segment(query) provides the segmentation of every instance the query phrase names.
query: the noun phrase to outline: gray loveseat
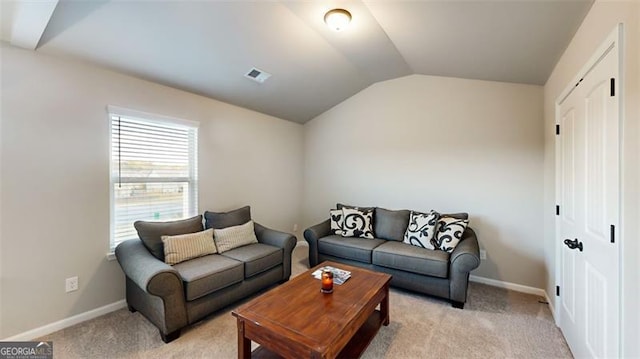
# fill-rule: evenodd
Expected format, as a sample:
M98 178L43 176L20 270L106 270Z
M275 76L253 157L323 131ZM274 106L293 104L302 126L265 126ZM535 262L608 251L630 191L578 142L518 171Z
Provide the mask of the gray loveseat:
M160 236L199 232L203 230L202 215L185 220L169 222L136 222L135 226L141 239L128 240L117 246L115 254L126 276L126 298L129 310L140 312L159 329L163 341L167 343L179 337L181 329L234 302L272 285L289 280L291 272L291 255L297 241L293 235L272 230L255 223L255 232L258 242L230 250L221 254L210 254L170 266L163 261L164 255ZM251 220L250 210L248 206L231 212L223 213L205 212L206 227L219 229L243 224Z
M460 241L451 254L440 250L431 250L403 243L404 234L409 222L410 210L389 210L375 207L373 224L375 239L342 237L331 233L330 219L304 230L304 236L309 245L309 260L311 267L327 260L353 265L387 273L392 275L391 285L430 295L449 299L454 307L462 309L466 301L469 273L480 265L479 247L475 232L471 228L467 227ZM448 216L467 219L467 213L448 214ZM343 207L339 203L338 208Z

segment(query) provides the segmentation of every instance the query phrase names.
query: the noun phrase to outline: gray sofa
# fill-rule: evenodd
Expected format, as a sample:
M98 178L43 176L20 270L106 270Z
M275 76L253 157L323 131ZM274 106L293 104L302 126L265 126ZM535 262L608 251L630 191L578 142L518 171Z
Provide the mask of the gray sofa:
M309 260L311 267L328 260L366 268L392 275L391 285L426 294L449 299L454 307L462 309L466 301L469 273L480 265L478 240L473 229L467 227L460 241L452 253L436 250L431 250L403 243L404 233L409 222L410 211L406 210L393 211L381 208L374 208L374 239L350 238L332 234L329 219L305 230L304 236L309 245ZM467 219L467 213L457 213L450 216Z
M203 230L201 215L186 220L170 222L135 222L140 239L126 241L117 246L115 253L118 261L126 276L126 298L129 310L140 312L159 329L163 341L167 343L179 337L181 329L230 304L270 286L288 280L291 273L291 255L297 241L293 235L272 230L255 223L255 233L259 243L251 244L230 250L221 254L212 254L182 262L172 266L164 263L161 235L173 235L198 232ZM231 212L223 213L205 212L206 227L219 229L246 223L251 219L249 206Z

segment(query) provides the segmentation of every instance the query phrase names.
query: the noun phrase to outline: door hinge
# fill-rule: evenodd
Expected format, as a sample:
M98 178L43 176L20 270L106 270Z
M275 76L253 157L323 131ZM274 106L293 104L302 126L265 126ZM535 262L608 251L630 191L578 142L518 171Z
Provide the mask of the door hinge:
M560 214L560 206L558 205L556 205L556 216L559 216Z
M556 296L560 296L560 286L556 286Z
M615 243L615 225L611 225L610 228L610 241L611 243Z
M560 133L560 125L558 124L556 124L555 131L556 135L559 135Z
M611 78L610 81L610 96L615 96L615 78Z

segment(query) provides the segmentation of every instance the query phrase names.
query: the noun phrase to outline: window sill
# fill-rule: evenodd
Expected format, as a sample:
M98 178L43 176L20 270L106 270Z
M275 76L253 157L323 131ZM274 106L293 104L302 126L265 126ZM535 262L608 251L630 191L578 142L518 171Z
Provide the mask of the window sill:
M111 251L106 254L106 257L109 262L110 261L114 261L116 260L115 253L112 251Z

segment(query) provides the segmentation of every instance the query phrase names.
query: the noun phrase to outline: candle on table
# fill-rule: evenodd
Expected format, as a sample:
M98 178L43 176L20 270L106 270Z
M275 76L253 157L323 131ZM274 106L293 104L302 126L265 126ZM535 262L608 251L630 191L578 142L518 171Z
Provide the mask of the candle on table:
M321 288L323 293L331 293L333 290L333 273L330 271L323 271L321 276L322 288Z

